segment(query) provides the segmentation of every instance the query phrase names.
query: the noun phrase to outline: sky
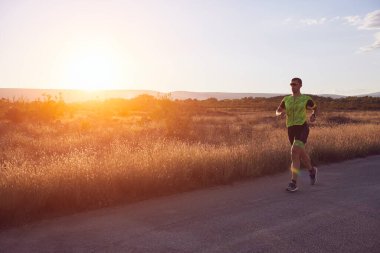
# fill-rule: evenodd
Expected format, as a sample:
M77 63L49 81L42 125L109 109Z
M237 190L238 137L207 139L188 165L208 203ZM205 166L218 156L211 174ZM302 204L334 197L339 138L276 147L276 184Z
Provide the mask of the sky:
M303 81L302 93L354 95L380 91L380 0L270 0L265 1L251 0L138 0L0 0L0 88L99 89L117 89L154 90L164 92L177 91L290 93L290 81L292 77L300 77Z

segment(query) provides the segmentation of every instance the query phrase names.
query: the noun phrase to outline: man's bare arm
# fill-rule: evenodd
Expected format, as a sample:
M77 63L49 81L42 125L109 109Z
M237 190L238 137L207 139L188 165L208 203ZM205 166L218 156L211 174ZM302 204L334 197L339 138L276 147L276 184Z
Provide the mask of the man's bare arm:
M315 121L317 114L317 106L314 102L314 101L310 99L310 100L307 101L307 106L306 106L308 110L312 110L312 115L311 113L310 121L313 122Z
M278 107L276 111L276 116L280 116L285 114L286 109L285 108L285 104L283 100L280 105Z

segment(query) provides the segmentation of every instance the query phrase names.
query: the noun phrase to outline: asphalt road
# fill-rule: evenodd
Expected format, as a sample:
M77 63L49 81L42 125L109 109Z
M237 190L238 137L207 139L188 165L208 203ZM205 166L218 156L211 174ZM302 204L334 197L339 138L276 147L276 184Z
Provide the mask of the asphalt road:
M20 227L0 231L0 252L380 252L380 155L319 167L319 180L316 186L310 186L307 173L303 172L299 180L299 191L295 193L288 193L284 190L288 181L289 174L285 173L233 184L164 197L128 205L93 211L30 224Z

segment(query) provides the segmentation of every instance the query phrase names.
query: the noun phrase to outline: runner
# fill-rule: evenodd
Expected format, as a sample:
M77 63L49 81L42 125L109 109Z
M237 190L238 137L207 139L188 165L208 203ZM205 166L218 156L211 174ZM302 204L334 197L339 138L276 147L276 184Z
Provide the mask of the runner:
M310 118L310 122L314 122L316 119L317 107L311 97L306 95L301 94L300 90L302 86L302 80L296 77L291 80L292 95L289 95L284 98L276 111L276 116L284 117L286 114L286 125L288 129L288 135L291 145L291 158L292 162L291 167L291 181L286 190L290 192L294 192L298 190L297 183L297 177L300 172L301 161L303 162L309 171L310 181L311 185L315 185L317 178L317 168L312 166L310 158L306 152L305 147L309 133L309 127L307 123L306 109L313 110Z

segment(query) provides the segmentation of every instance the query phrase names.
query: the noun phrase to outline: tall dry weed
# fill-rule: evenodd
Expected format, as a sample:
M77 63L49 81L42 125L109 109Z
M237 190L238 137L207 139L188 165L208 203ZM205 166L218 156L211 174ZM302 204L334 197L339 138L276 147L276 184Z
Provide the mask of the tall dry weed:
M0 122L0 214L0 225L27 221L48 215L68 213L138 200L159 195L184 191L212 185L229 183L239 179L264 175L288 170L290 162L290 148L284 123L273 118L272 113L263 113L254 118L254 113L234 116L229 112L224 120L218 113L215 118L198 116L189 124L178 133L171 134L165 122L157 120L140 121L141 117L137 116L104 121L99 121L90 117L86 119L91 126L83 128L79 119L43 124L24 123L15 125L8 122ZM350 124L330 125L322 118L322 122L312 125L307 148L316 164L380 153L380 125L364 114L360 114L362 124Z

